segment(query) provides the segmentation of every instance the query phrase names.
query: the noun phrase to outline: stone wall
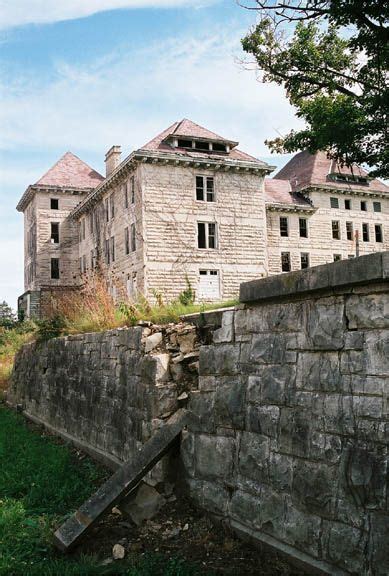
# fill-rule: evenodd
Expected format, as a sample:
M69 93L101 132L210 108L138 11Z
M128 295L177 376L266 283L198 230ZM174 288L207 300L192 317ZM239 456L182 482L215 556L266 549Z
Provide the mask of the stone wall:
M20 405L28 416L41 422L67 438L74 441L111 464L127 460L177 408L180 402L179 398L197 382L198 341L195 326L180 324L175 326L151 327L144 326L57 338L47 342L27 344L17 356L11 386L8 397L11 404ZM155 472L156 477L163 472L163 464Z
M223 519L240 533L270 545L303 562L311 574L316 569L329 574L389 574L388 443L389 419L389 256L388 252L242 285L240 298L247 304L224 314L222 327L214 333L213 344L200 347L199 389L191 393L189 408L201 417L201 425L186 432L182 446L182 457L187 471L189 493L198 505Z

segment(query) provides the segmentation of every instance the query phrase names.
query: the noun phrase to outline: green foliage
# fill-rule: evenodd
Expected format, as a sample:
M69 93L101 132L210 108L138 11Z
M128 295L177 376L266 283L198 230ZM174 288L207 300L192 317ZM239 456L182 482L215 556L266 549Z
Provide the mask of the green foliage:
M285 88L286 93L298 116L306 121L306 128L266 142L273 152L292 152L303 149L313 152L323 149L342 164L366 164L373 169L370 175L389 177L388 116L389 89L387 79L389 64L389 30L387 25L389 16L388 3L375 0L318 0L297 2L286 0L283 5L257 0L255 4L262 17L258 25L243 38L242 45L246 52L254 56L264 82L275 82Z
M0 459L2 466L0 477L0 576L189 576L197 576L205 573L198 568L189 566L182 560L175 558L165 558L159 555L143 555L103 566L100 559L94 556L65 557L54 549L51 543L52 531L68 514L72 512L94 491L106 476L105 471L97 467L89 460L78 460L67 447L27 427L23 417L0 406Z
M6 328L9 329L15 326L17 320L15 315L10 306L4 301L0 304L0 327Z
M186 289L182 291L179 295L178 299L181 304L185 306L188 306L193 304L195 299L195 292L193 289L189 279L187 275L185 276L186 284Z
M61 315L57 315L50 318L38 320L36 320L37 328L38 326L37 335L39 340L44 341L57 337L61 335L66 325L65 319Z

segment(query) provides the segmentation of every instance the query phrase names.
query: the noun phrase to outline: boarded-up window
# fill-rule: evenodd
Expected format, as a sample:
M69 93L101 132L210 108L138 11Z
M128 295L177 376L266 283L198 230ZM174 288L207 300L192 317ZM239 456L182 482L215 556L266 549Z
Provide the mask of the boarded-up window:
M307 238L308 236L307 218L299 218L299 233L300 237Z

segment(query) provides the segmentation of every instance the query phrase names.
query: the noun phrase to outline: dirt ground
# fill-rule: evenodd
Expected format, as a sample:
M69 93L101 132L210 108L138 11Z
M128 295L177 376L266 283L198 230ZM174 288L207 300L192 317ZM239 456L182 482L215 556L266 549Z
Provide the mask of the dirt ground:
M270 550L261 550L238 539L221 525L212 523L201 511L197 510L183 497L172 502L168 502L153 519L145 522L142 526L138 527L123 513L117 508L96 526L77 552L96 554L108 563L112 557L112 549L115 544L122 544L127 554L139 554L155 552L168 557L178 556L193 564L203 567L205 572L212 572L219 575L260 576L298 575L302 574Z

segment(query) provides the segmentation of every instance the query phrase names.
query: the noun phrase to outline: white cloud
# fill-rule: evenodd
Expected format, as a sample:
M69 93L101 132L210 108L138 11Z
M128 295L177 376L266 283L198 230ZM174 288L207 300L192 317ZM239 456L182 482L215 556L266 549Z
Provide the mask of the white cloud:
M169 8L191 6L200 6L211 3L213 0L199 0L195 1L191 0L0 0L0 27L4 29L7 28L29 24L43 24L86 17L99 12L117 9L152 8Z

